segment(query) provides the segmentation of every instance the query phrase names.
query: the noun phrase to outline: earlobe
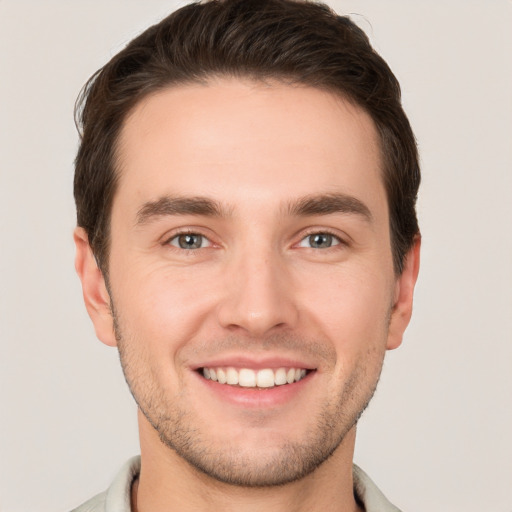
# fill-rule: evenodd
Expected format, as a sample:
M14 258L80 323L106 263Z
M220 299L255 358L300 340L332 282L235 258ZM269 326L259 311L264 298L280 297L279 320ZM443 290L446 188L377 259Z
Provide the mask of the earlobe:
M116 341L114 331L113 317L111 312L110 299L103 274L99 268L89 243L87 234L83 228L77 227L74 232L74 240L76 249L75 266L76 271L81 281L84 301L88 313L93 323L98 339L107 345L112 346L116 346Z
M401 344L404 332L408 325L412 314L413 298L414 290L418 275L419 270L420 258L421 236L417 234L411 248L405 257L403 271L396 281L394 302L391 314L388 333L387 349L390 350L397 348Z

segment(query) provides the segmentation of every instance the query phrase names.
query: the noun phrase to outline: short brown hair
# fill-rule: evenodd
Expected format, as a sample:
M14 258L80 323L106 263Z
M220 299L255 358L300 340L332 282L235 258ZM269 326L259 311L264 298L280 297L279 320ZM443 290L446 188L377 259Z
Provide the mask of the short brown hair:
M108 271L109 235L111 209L119 172L116 166L116 145L125 117L142 98L153 92L178 84L205 82L212 76L238 77L259 80L277 80L329 90L354 102L371 116L379 132L384 167L383 176L388 202L394 267L397 273L401 273L405 255L419 232L415 206L420 179L419 163L415 138L401 104L400 86L387 64L372 48L366 35L348 17L336 15L327 5L299 0L212 0L208 2L190 4L176 11L138 36L89 79L78 98L75 114L81 140L75 164L74 192L77 210L77 223L86 230L92 249L103 272Z

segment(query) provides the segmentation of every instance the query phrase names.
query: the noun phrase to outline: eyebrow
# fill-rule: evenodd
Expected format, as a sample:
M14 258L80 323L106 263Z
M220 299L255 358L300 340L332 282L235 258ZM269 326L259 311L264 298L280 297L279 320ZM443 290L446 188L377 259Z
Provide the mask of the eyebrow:
M196 215L210 217L225 217L229 216L229 211L217 202L209 198L201 197L180 197L164 196L157 200L147 202L138 210L136 220L136 225L143 225L158 217L173 215Z
M200 196L194 197L165 196L155 201L148 201L138 210L136 218L136 225L144 225L156 218L164 216L194 215L223 218L230 216L231 210L212 199ZM326 215L339 213L360 215L368 222L372 222L372 215L368 207L360 199L344 194L323 194L305 196L285 205L285 211L288 215L302 217L318 215Z
M305 196L289 204L287 208L289 215L296 216L303 216L326 215L339 213L348 214L354 214L360 216L370 223L373 219L370 209L361 200L349 195L336 193L334 194L326 194Z

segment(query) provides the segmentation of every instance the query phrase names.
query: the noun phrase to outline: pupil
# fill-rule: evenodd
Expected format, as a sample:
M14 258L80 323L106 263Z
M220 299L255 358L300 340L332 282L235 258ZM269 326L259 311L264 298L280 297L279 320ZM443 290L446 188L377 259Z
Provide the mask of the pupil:
M317 248L326 248L331 246L332 244L332 236L328 234L315 234L310 237L310 242L312 247Z
M180 247L184 249L199 248L201 247L202 238L201 235L187 234L179 236L179 243Z

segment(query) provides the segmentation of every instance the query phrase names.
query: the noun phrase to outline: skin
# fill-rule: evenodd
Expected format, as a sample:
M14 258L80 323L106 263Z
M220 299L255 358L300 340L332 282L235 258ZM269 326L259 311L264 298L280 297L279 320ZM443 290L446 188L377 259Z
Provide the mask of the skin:
M359 510L352 491L352 463L356 423L375 390L386 350L398 347L411 315L413 291L419 267L419 237L407 256L402 275L394 275L387 203L383 182L378 138L372 119L359 108L333 94L307 87L218 79L207 84L175 87L145 98L126 119L119 143L118 160L121 176L113 204L108 286L94 259L84 230L75 230L76 267L83 284L84 299L100 341L119 348L125 377L139 406L142 471L133 491L133 510L264 510L272 511ZM239 367L303 366L309 370L307 378L298 383L266 390L242 390L204 380L197 368L228 364ZM183 233L203 236L197 249L182 249L179 244ZM329 243L316 247L314 233ZM190 201L175 201L201 197L191 212Z

